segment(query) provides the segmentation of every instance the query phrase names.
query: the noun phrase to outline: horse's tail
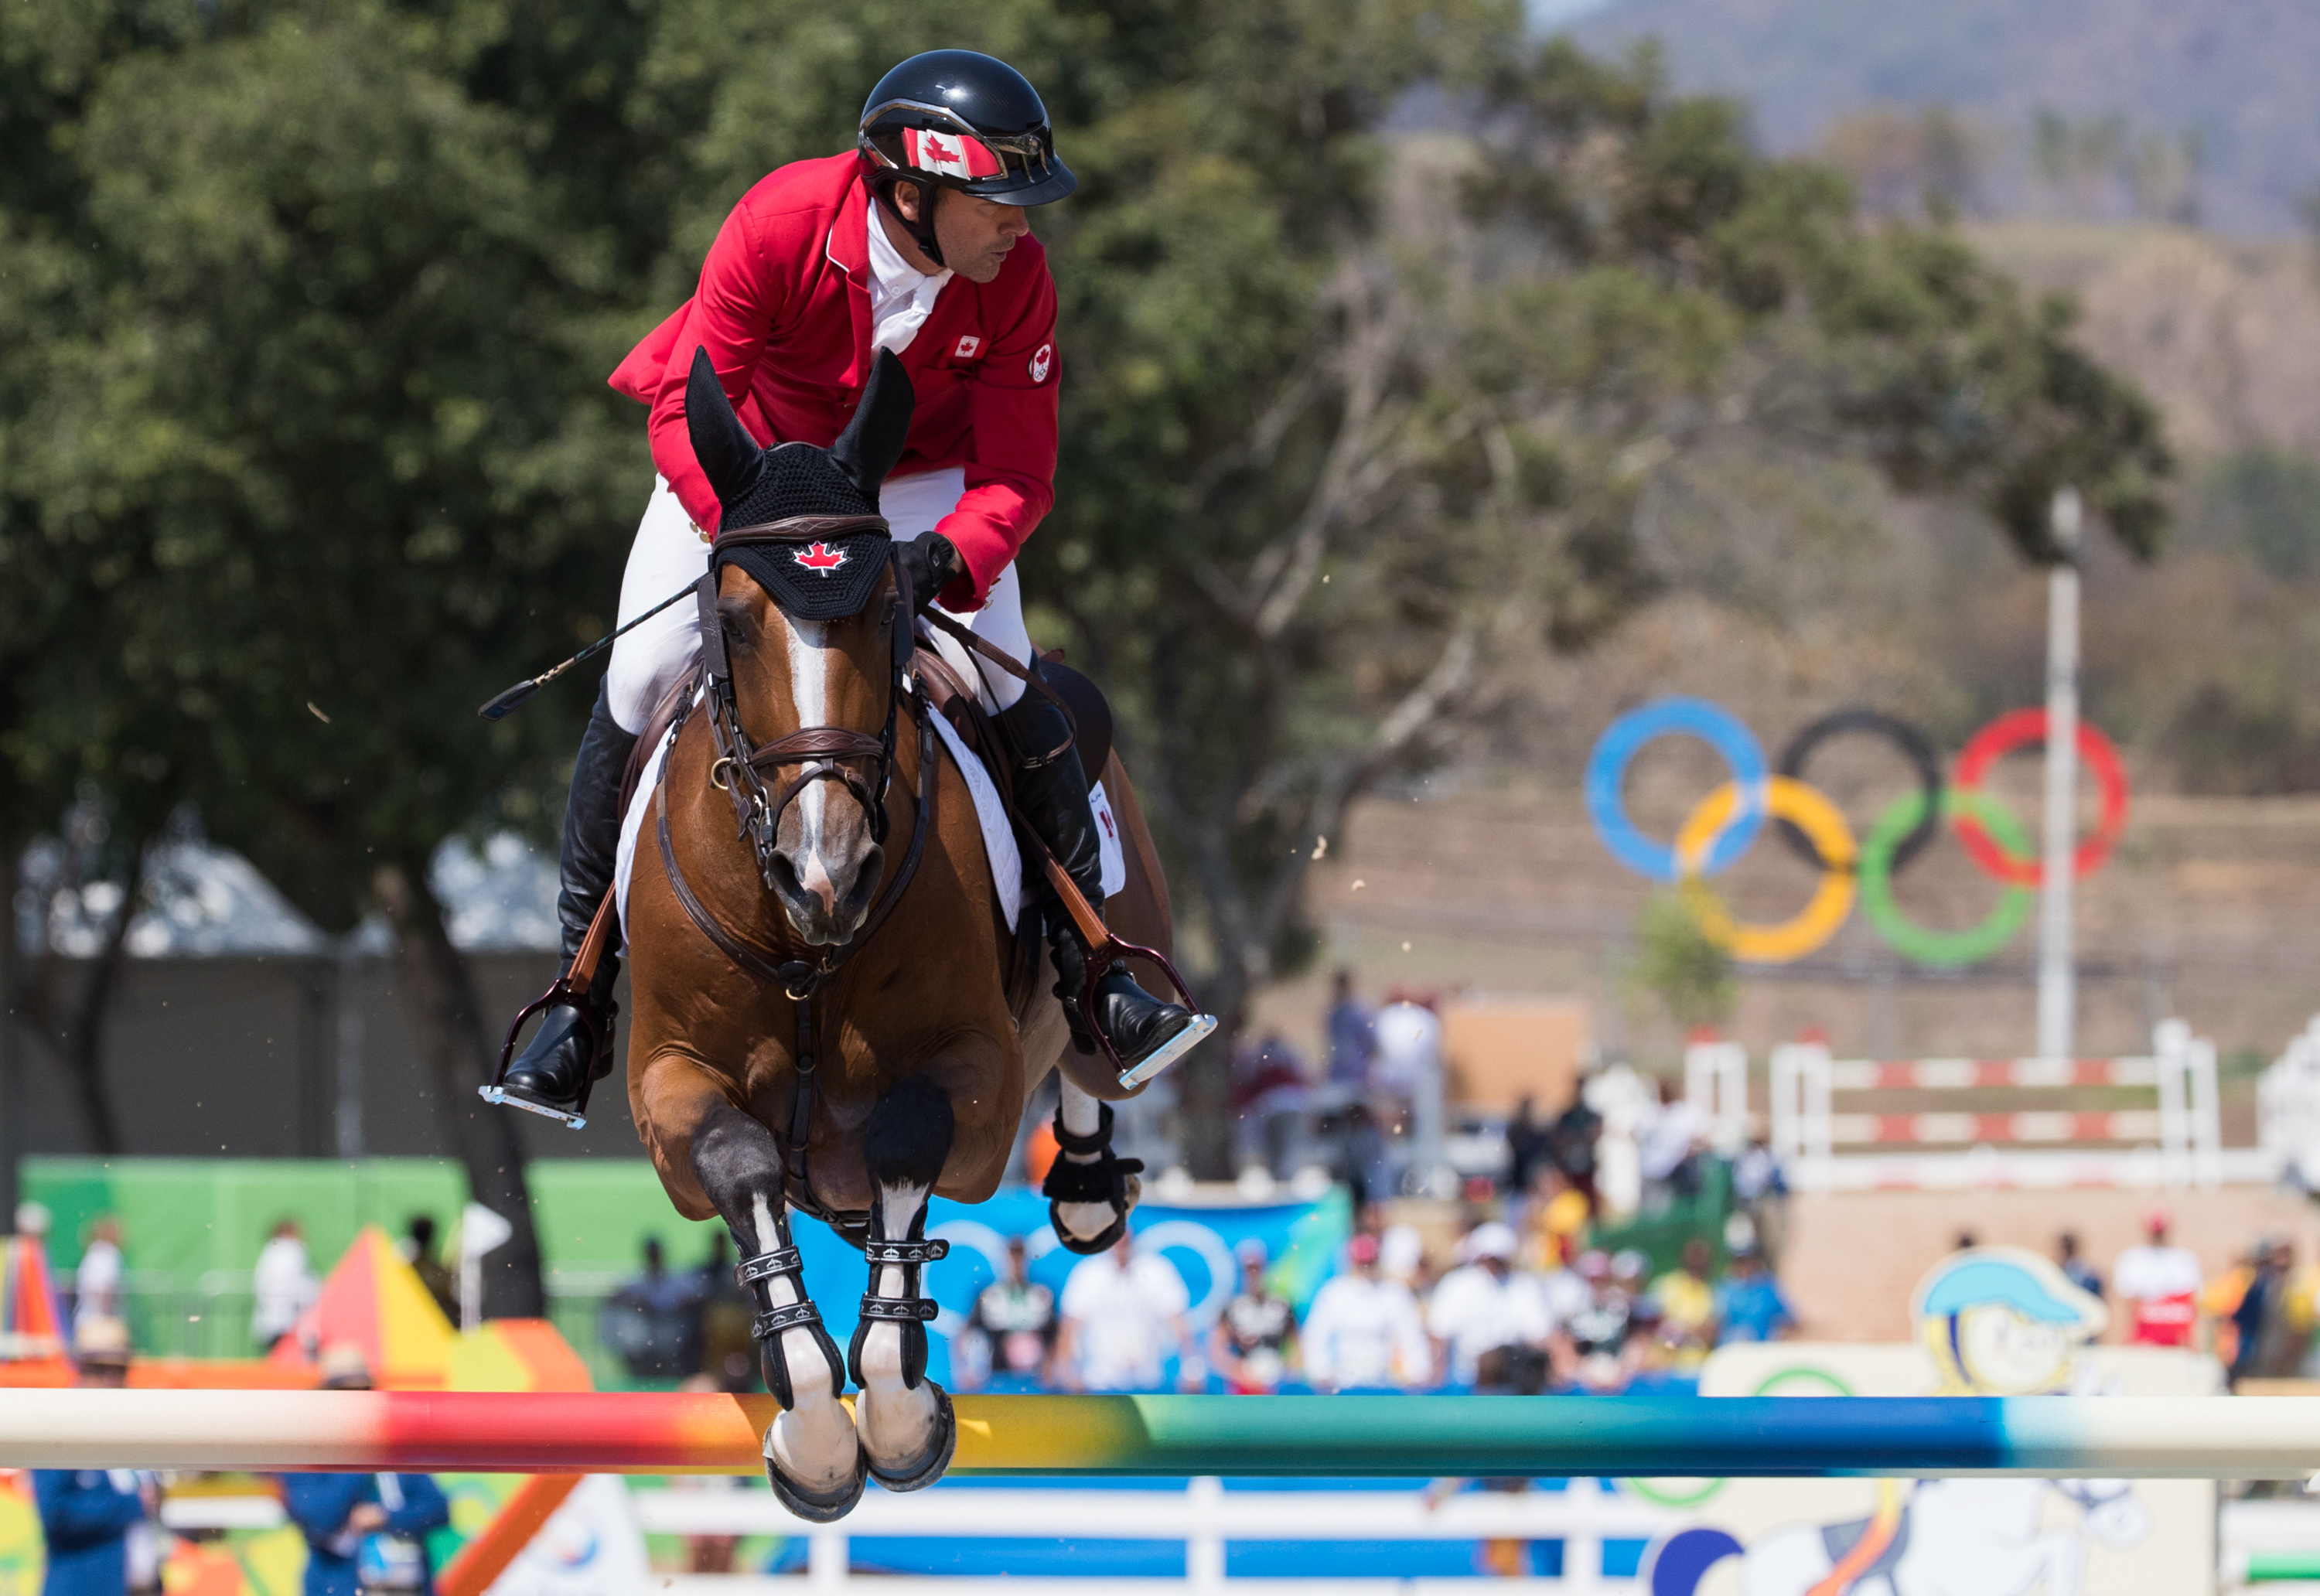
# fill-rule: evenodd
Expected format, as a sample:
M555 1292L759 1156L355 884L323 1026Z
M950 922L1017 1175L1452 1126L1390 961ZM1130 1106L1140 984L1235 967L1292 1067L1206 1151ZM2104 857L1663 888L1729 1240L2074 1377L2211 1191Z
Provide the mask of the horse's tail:
M1686 1528L1658 1546L1641 1573L1649 1596L1692 1596L1709 1568L1726 1557L1740 1554L1745 1548L1735 1537L1719 1528Z

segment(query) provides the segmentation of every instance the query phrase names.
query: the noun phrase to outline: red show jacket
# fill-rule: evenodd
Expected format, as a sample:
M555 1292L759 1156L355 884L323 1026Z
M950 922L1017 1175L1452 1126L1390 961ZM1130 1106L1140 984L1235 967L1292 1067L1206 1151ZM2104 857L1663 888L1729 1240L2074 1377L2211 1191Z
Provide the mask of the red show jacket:
M635 348L609 379L612 388L649 405L652 458L697 525L714 530L721 509L692 450L682 404L693 349L705 347L742 422L763 445L798 440L828 448L855 412L872 366L866 165L854 153L789 164L759 181L730 213L706 257L697 294ZM917 406L897 476L955 466L964 467L965 495L937 528L956 547L971 575L972 595L954 583L944 601L963 609L979 601L1051 506L1058 430L1054 286L1039 243L1028 234L1014 245L996 279L982 286L955 276L945 284L928 319L900 358L912 379Z

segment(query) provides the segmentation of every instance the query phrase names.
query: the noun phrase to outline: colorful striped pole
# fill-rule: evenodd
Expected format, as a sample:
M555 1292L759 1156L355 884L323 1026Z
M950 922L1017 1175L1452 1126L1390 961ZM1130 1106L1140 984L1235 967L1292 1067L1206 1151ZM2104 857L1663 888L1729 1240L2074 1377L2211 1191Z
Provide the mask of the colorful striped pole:
M1464 1476L1738 1476L2019 1474L2303 1479L2320 1472L2320 1398L1882 1398L971 1396L958 1398L960 1474ZM769 1399L684 1393L514 1393L20 1390L0 1392L0 1466L738 1474L759 1468L759 1437L775 1411Z

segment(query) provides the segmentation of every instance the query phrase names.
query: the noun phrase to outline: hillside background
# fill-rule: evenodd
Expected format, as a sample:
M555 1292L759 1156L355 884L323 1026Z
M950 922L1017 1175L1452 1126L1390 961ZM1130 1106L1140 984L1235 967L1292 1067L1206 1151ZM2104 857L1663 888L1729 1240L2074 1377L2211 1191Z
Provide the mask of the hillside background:
M1602 50L1657 37L1674 85L1740 96L1767 147L1829 159L1853 178L1866 226L1887 215L1953 214L1975 246L2028 286L2076 303L2084 347L2140 384L2162 410L2179 463L2175 529L2161 558L2142 567L2098 540L2089 558L2085 615L2086 712L2125 749L2137 793L2125 846L2081 894L2082 1051L2139 1049L2156 1017L2180 1011L2251 1069L2320 1007L2320 281L2303 208L2320 180L2320 9L2279 3L2193 5L2065 0L2029 7L1977 0L1908 12L1811 0L1584 0L1533 5L1533 18ZM1834 707L1871 703L1921 723L1947 752L1996 712L2040 700L2045 584L1975 517L1884 494L1865 471L1803 481L1712 454L1677 462L1639 511L1663 591L1636 620L1581 655L1536 654L1512 668L1502 712L1452 768L1358 811L1312 884L1331 959L1361 967L1371 986L1582 992L1594 1001L1608 1049L1665 1063L1681 1045L1677 1028L1634 987L1632 925L1648 893L1596 844L1577 793L1587 749L1618 711L1669 692L1696 693L1734 707L1774 755L1790 733ZM2033 1032L2032 936L1973 974L1931 978L1893 958L1856 915L1835 944L1798 967L1744 975L1731 1029L1757 1049L1817 1025L1845 1052L1893 1055L2026 1051ZM1899 902L1922 924L1963 927L1987 913L1994 891L1948 843L1902 881ZM1629 787L1638 819L1664 837L1716 774L1707 754L1671 741L1640 760ZM1835 744L1810 773L1861 825L1911 779L1899 759L1872 745ZM1812 878L1784 853L1761 846L1731 879L1742 911L1777 920L1800 907ZM1264 1016L1292 1038L1313 1036L1319 967L1269 996ZM2035 761L2008 771L2017 812L2035 818Z

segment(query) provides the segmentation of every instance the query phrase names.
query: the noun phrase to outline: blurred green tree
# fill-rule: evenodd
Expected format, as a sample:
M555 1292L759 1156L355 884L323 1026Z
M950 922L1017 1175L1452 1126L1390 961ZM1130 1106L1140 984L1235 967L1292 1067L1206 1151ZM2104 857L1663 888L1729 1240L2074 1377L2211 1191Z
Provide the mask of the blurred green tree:
M0 360L12 416L3 558L40 574L30 598L0 597L0 651L104 658L98 696L150 694L188 746L167 781L327 926L377 902L395 918L453 1142L483 1202L521 1207L520 1151L503 1122L470 1109L486 1032L425 882L428 851L459 828L512 822L544 832L586 695L570 691L485 729L472 704L602 629L647 473L641 416L602 386L626 344L684 298L722 214L770 167L847 147L862 91L895 58L939 42L993 50L1042 85L1083 191L1038 221L1063 295L1065 429L1057 509L1023 556L1037 628L1102 678L1171 861L1201 991L1231 1029L1186 1065L1186 1146L1197 1173L1228 1172L1229 1043L1254 992L1308 950L1303 874L1355 797L1488 728L1502 647L1527 637L1581 647L1655 590L1651 495L1688 450L1745 448L1772 459L1871 458L1899 487L1971 497L2037 558L2051 487L2071 480L2132 548L2155 546L2164 455L2149 407L2071 345L2065 307L2030 304L1942 226L1862 229L1835 175L1754 152L1734 105L1673 95L1649 55L1608 63L1530 40L1512 3L1001 0L962 20L898 2L448 0L178 8L32 0L0 37L0 126L40 133L40 159L0 179L0 298L41 349ZM24 815L50 817L89 757L52 740L16 759ZM11 736L73 696L37 676L8 686ZM519 1302L522 1239L495 1279Z

